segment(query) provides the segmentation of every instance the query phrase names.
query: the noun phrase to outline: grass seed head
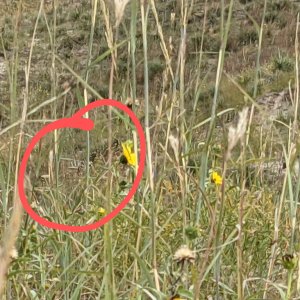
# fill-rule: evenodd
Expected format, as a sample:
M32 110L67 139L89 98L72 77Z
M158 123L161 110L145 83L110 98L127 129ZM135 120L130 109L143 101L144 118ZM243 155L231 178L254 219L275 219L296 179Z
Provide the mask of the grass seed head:
M194 251L190 250L187 245L183 245L176 251L174 255L173 260L179 263L182 263L186 261L190 263L194 263L194 262L196 258L196 253L195 255Z
M129 1L130 0L114 0L115 8L116 24L117 28L118 27L123 17L125 8Z
M230 126L229 128L228 139L228 153L230 154L233 149L237 144L239 140L242 140L242 138L244 135L246 131L247 121L248 111L248 107L246 107L240 112L239 113L239 120L237 125L235 129L233 126Z

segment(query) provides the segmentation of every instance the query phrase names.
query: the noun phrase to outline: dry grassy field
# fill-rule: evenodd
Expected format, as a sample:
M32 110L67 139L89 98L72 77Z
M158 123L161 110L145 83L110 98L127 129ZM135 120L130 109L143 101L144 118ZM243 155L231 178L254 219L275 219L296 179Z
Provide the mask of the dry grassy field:
M300 250L298 208L300 188L299 85L299 1L279 0L60 0L1 0L0 6L0 299L71 300L129 300L252 299L300 299ZM18 178L24 153L32 140L41 129L58 120L71 117L81 109L104 99L115 99L128 111L133 111L142 126L146 147L141 142L141 136L131 118L122 110L106 105L92 109L82 116L93 121L93 130L66 127L54 129L35 144L27 163L23 186L31 209L46 222L74 226L92 225L112 213L134 187L146 154L145 168L132 200L112 219L101 226L88 231L62 230L46 226L31 217L21 203Z

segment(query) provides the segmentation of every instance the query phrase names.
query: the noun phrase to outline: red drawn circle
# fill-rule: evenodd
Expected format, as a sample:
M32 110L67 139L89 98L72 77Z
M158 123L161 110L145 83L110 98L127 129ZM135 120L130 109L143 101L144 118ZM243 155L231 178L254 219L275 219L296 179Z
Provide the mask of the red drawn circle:
M109 99L104 99L102 100L98 100L89 104L80 110L71 117L60 119L45 126L32 138L24 153L20 166L18 178L18 188L19 194L23 207L32 218L40 224L50 228L73 232L83 232L96 229L109 221L117 215L129 202L136 192L143 175L145 165L146 151L146 142L143 129L136 115L125 105L115 100ZM40 139L48 133L56 129L63 128L74 128L87 131L94 129L94 122L90 119L82 117L85 113L97 107L101 107L102 106L112 106L118 108L128 115L135 126L137 130L140 142L140 153L138 169L136 177L128 194L114 210L95 223L82 226L68 225L52 222L38 215L31 207L26 196L24 186L24 179L28 160L33 149Z

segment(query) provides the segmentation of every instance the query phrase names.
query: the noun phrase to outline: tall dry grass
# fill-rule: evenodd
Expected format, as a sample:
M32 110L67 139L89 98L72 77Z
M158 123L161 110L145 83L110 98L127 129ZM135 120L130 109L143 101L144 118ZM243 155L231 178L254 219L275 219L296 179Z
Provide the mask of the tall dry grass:
M34 16L27 55L22 50L22 23L25 19L26 1L20 1L14 17L12 49L6 50L3 34L1 40L5 63L8 67L6 77L9 84L9 102L0 105L9 116L9 122L0 131L1 144L0 173L2 241L0 255L0 290L6 299L177 299L298 299L300 282L297 215L300 180L294 169L299 154L298 127L299 74L298 67L298 27L294 28L294 79L290 84L290 96L294 113L290 120L278 119L267 126L258 123L257 115L266 110L255 102L269 63L264 61L270 25L266 23L274 14L281 17L280 10L287 10L288 4L264 1L245 5L231 1L148 1L140 0L107 2L94 0L89 3L70 3L69 15L63 13L66 8L62 2L52 0L49 13L43 0L31 12ZM104 93L125 103L128 98L143 123L147 141L147 167L138 191L128 206L113 220L100 229L85 233L60 232L39 226L27 216L23 218L17 187L18 166L26 143L41 126L58 118L64 113L69 116L92 99L104 99ZM29 176L36 176L27 189L31 191L31 202L41 214L58 222L93 222L99 218L99 207L107 213L113 210L124 190L120 191L121 168L112 150L113 138L118 135L123 140L132 139L138 154L139 144L136 132L121 113L109 108L105 111L89 112L86 117L103 117L105 129L98 129L97 134L55 131L49 140L34 152ZM84 148L85 161L89 162L96 139L101 140L104 132L108 147L107 167L103 172L107 175L107 185L101 184L102 173L94 175L95 167L87 162L84 177L75 177L71 185L64 182L64 170L60 164L78 146ZM251 90L228 68L235 54L230 53L234 44L241 48L235 57L253 51L254 66L251 70ZM254 28L248 45L232 39L237 29L237 15L242 12L247 18L244 24L252 24ZM35 67L42 49L40 41L49 46L42 50L47 68L48 91L39 92L34 86L38 73L42 85L42 68ZM272 177L264 166L271 161L285 163L286 169ZM226 98L224 109L224 80L234 89L225 92L235 98L240 96L240 107ZM40 184L38 180L44 169L51 170L50 182ZM129 167L125 184L127 189L137 170ZM64 75L70 83L63 91L60 82ZM25 56L25 83L23 89L20 71L24 65ZM73 28L64 29L65 18L74 22ZM221 186L213 181L213 173L223 178ZM226 120L233 112L233 121L229 125ZM20 256L11 259L16 247ZM76 40L66 52L70 38ZM272 81L280 75L274 71ZM75 207L69 214L69 203ZM194 27L198 33L191 38ZM252 35L257 38L253 47ZM215 48L207 50L214 42ZM248 13L253 4L252 14Z

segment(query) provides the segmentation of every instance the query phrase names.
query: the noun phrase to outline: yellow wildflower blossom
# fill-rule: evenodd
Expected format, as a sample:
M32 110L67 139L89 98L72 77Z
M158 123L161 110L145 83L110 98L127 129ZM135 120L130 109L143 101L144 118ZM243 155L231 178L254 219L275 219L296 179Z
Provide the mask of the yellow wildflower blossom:
M170 300L183 300L185 299L181 298L177 293L176 295L171 297Z
M106 214L106 210L102 207L101 206L98 210L99 214L104 215Z
M222 185L222 178L217 172L213 171L211 175L211 181L217 185Z
M123 154L126 158L129 165L136 166L137 161L136 156L136 154L134 152L134 148L133 141L129 140L125 141L127 142L122 143L123 153Z

